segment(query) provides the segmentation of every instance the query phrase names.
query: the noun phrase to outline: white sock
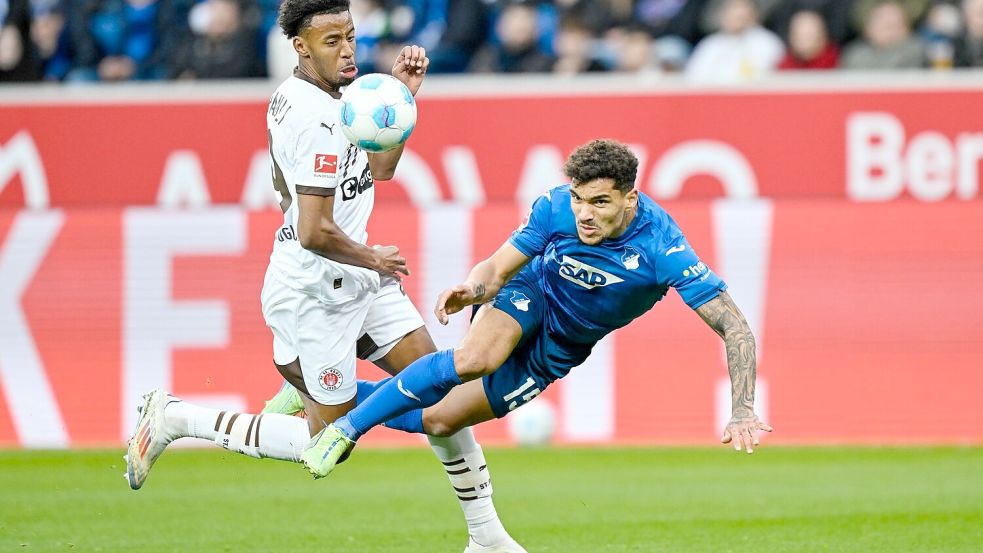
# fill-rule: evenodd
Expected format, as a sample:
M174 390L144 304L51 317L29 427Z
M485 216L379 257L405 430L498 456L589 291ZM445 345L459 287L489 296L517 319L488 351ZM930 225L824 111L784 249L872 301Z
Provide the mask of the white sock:
M194 437L213 441L225 449L257 458L271 458L296 462L300 462L300 456L311 438L306 420L297 417L272 413L257 415L222 411L198 406L179 401L168 405L165 411L168 428L174 437Z
M465 516L470 535L479 545L494 545L510 540L509 536L498 517L492 498L492 489L490 476L484 456L480 446L475 440L471 428L465 428L446 438L428 436L432 449L445 468Z

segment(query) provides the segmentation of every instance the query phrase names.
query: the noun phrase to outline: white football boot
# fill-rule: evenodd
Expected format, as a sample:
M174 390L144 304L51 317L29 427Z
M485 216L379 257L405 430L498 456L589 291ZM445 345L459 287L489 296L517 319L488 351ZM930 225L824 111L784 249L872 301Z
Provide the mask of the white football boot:
M144 404L138 408L140 415L134 431L128 441L128 450L124 458L127 465L127 471L125 477L133 490L139 490L145 481L152 466L170 442L177 438L167 428L164 412L166 405L180 400L159 389L156 389L143 396Z
M510 537L507 542L491 546L487 546L479 544L469 537L469 542L467 547L463 553L527 553L527 551Z

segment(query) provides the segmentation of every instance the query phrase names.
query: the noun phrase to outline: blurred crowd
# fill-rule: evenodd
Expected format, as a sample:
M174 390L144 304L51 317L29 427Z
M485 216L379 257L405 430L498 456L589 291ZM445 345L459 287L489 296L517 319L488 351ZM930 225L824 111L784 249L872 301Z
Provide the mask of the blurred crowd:
M402 44L415 43L427 47L433 73L520 73L647 72L678 73L698 82L737 82L780 70L887 69L983 67L983 0L351 0L357 32L360 72L387 71ZM53 81L76 82L178 79L281 78L291 71L297 56L275 23L279 0L0 0L0 81Z

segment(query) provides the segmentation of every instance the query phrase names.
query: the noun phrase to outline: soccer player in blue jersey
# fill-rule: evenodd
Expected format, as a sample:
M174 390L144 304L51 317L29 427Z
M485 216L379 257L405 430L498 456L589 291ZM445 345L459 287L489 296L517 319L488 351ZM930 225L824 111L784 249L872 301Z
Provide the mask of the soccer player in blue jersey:
M440 294L435 311L439 321L446 324L448 316L472 305L480 305L468 334L457 348L425 355L396 376L381 383L357 407L315 435L302 460L315 477L325 477L365 432L377 425L434 435L448 435L463 427L504 416L529 401L588 357L594 344L611 331L624 326L654 306L672 287L725 342L732 390L732 416L720 440L750 454L758 443L757 432L773 430L753 413L756 359L755 340L745 319L726 290L726 284L701 261L669 214L634 187L638 160L625 145L609 140L595 140L574 150L563 167L572 182L552 189L534 202L528 219L492 256L476 265L465 282Z

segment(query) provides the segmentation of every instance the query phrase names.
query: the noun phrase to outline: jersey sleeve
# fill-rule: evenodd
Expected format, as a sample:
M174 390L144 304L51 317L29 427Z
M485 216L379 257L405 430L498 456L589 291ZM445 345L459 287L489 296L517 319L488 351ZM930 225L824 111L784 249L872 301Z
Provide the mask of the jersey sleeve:
M337 183L337 178L342 150L336 137L326 129L309 124L297 130L296 146L292 157L296 189L299 194L306 194L322 196L333 196ZM319 124L319 120L312 118L313 124Z
M660 284L671 286L679 293L683 300L690 308L695 309L717 296L720 292L727 289L726 283L703 262L681 234L664 246L664 251L657 252L656 272L659 277Z
M550 235L550 223L552 212L552 205L551 194L548 192L536 199L532 206L526 220L509 238L509 242L527 256L531 258L542 255L545 251Z

